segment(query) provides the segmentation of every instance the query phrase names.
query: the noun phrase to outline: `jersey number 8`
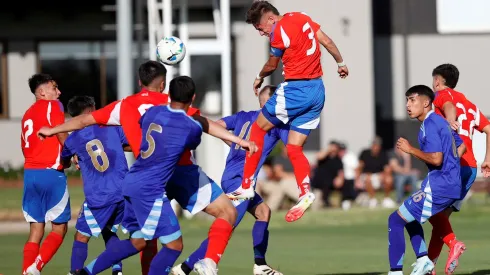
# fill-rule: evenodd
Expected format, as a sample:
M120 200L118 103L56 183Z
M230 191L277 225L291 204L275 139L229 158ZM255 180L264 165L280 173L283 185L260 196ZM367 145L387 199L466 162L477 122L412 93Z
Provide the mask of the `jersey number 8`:
M100 172L105 172L109 167L109 160L107 155L105 151L104 152L104 147L100 140L96 139L95 139L88 142L87 142L86 146L86 150L89 155L91 158L92 163L95 169L96 169ZM98 158L99 156L102 162L103 163L100 163ZM93 147L97 148L94 151Z

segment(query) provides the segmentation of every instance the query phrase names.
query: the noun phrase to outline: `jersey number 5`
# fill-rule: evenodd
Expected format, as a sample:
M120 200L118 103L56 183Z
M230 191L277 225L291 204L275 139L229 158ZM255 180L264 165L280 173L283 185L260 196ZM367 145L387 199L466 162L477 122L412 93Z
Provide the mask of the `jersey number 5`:
M144 151L141 151L141 156L143 159L147 159L148 158L154 153L155 147L156 146L154 138L151 135L152 132L155 131L159 133L162 133L162 126L154 123L151 123L146 133L146 140L148 143L148 149Z
M303 32L310 31L308 34L308 37L311 41L312 39L312 44L311 48L307 50L306 55L309 56L315 53L317 47L316 44L315 34L309 23L308 22L304 24L303 29L302 27Z
M25 148L29 148L29 144L30 146L28 139L29 136L32 135L33 131L33 121L30 119L29 119L24 122L23 128L27 128L25 132L22 133L23 138L25 143Z
M92 163L95 169L96 169L100 172L105 172L109 167L109 160L107 155L104 150L104 147L99 139L95 139L88 142L87 142L86 146L86 150L89 155L91 158ZM99 161L98 157L100 157L102 162L103 163L99 163ZM97 148L94 151L93 147Z

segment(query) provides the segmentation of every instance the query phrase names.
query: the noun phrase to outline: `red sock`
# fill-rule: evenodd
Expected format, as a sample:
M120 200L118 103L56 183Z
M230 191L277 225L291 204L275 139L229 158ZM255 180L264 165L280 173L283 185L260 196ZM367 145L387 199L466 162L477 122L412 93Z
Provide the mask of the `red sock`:
M300 191L300 197L304 195L310 191L310 179L309 175L310 171L310 167L309 162L303 152L303 147L295 145L287 144L286 146L289 159L293 167L298 187Z
M451 233L447 235L442 239L445 244L451 249L454 244L454 242L452 241L456 240L456 237L454 233Z
M39 255L36 259L37 268L40 272L44 266L50 261L57 251L61 245L63 241L63 236L59 235L58 233L52 232L51 232L42 243L42 244L39 251Z
M221 257L225 250L229 240L232 233L232 225L225 220L217 218L211 226L208 235L208 246L205 257L213 260L217 265L221 258Z
M141 265L142 275L148 275L149 273L150 266L151 262L155 256L158 252L158 250L157 239L154 239L149 242L148 242L146 247L145 248L145 249L140 252L140 261Z
M428 220L432 225L433 226L432 233L428 249L428 256L431 261L436 262L441 252L444 245L444 243L442 240L438 225L434 223L437 220L432 220L432 218Z
M24 254L23 259L23 268L22 270L24 271L31 265L35 262L35 260L39 253L39 244L32 242L27 242L24 247L23 254Z
M248 140L255 142L259 150L250 157L247 153L244 168L242 187L246 189L250 188L251 183L252 183L251 179L253 178L262 155L262 151L264 142L264 138L267 132L260 128L256 121L251 126L250 139Z

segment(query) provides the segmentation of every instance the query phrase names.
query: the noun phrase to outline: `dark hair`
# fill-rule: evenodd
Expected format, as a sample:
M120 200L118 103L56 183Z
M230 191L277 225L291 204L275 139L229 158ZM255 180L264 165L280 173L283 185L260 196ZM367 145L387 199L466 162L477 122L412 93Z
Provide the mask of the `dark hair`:
M270 96L268 97L272 97L274 94L277 88L277 86L273 85L268 85L264 86L261 90L259 94L260 95L266 91L268 90L269 91L268 95Z
M81 114L88 108L95 108L95 102L93 97L87 96L73 96L69 101L67 106L68 112L70 116L75 117Z
M195 94L195 89L196 89L194 81L190 77L186 76L180 76L171 80L169 87L169 92L170 98L172 102L178 102L186 104L191 103Z
M247 12L246 17L246 23L255 25L259 23L261 18L264 13L271 12L276 15L280 15L279 10L267 1L255 1L251 6Z
M156 78L161 77L166 78L167 71L164 65L156 61L152 61L150 60L140 65L138 72L139 74L139 78L143 86L147 86L151 84Z
M38 73L40 74L35 74L29 78L28 82L30 89L33 94L35 94L36 89L41 85L51 82L53 79L50 75L46 74Z
M432 75L433 76L439 75L440 76L445 80L445 85L450 88L453 89L455 88L458 82L459 78L459 71L456 66L452 64L446 63L448 64L443 64L438 66L433 70Z
M434 91L433 93L432 89L425 85L417 85L413 86L406 91L405 96L408 97L412 95L417 94L423 96L427 96L430 100L431 105L433 101L435 96Z

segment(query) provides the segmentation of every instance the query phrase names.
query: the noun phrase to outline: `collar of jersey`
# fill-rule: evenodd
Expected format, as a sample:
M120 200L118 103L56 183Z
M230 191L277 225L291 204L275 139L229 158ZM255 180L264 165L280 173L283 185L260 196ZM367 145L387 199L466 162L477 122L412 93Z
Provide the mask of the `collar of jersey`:
M424 122L433 112L434 114L434 110L430 110L432 111L429 111L424 119Z
M169 104L165 106L167 107L167 109L172 112L179 113L187 114L186 113L184 110L180 109L175 109L171 108Z

